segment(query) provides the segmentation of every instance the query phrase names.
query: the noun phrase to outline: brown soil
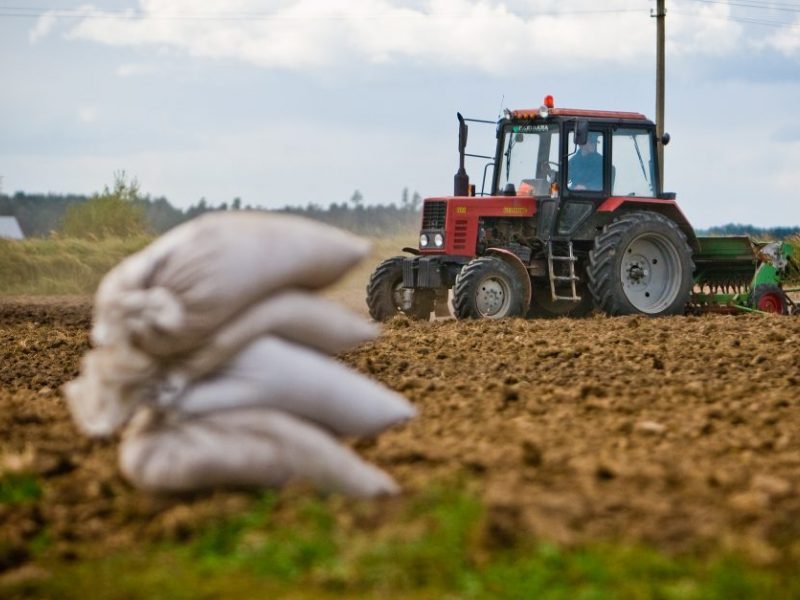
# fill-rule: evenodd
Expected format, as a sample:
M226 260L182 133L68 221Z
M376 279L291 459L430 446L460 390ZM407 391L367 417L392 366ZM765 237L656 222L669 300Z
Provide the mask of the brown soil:
M800 319L744 315L653 319L596 317L583 320L412 323L401 317L388 324L380 339L342 357L345 361L406 395L420 409L420 416L404 427L356 444L362 454L390 471L411 494L466 473L488 506L484 540L489 547L534 537L566 544L620 540L646 543L671 552L716 549L742 551L758 562L800 558ZM177 499L154 499L134 491L116 474L116 442L87 441L73 426L57 388L77 372L80 356L88 347L89 301L78 299L43 301L0 300L0 474L21 470L35 473L43 483L43 497L32 503L0 506L0 572L27 563L30 540L46 531L58 556L71 558L88 546L101 553L145 539L186 537L197 523L241 510L253 502L253 496L229 491Z

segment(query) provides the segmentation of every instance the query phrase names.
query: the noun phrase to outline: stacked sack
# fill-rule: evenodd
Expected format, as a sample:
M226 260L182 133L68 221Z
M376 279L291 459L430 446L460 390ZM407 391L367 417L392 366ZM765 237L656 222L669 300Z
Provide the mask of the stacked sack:
M414 415L414 410L404 398L330 358L377 335L377 327L313 292L337 280L368 252L368 243L343 231L295 217L243 212L208 213L174 229L114 268L103 280L96 293L91 337L94 347L83 358L80 376L64 386L65 395L76 423L88 435L103 437L123 429L119 466L125 476L138 487L157 492L182 492L225 485L278 487L292 479L306 479L322 489L364 498L398 491L397 485L387 474L362 460L336 437L373 435Z

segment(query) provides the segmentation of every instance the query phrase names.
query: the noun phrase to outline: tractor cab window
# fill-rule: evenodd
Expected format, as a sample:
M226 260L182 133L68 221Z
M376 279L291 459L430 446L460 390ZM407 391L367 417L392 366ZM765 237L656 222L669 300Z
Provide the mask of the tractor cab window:
M655 196L654 171L654 165L652 149L652 139L649 131L638 129L619 129L613 132L612 141L613 171L612 194L618 196L640 196L651 197Z
M586 143L581 145L576 144L574 131L569 131L568 144L570 155L568 162L567 188L572 191L592 191L599 192L603 191L603 147L604 135L602 131L589 130L588 137Z
M498 192L502 191L509 183L514 185L518 195L539 196L549 196L551 184L557 181L559 145L558 124L509 124L503 131L502 152L499 163Z

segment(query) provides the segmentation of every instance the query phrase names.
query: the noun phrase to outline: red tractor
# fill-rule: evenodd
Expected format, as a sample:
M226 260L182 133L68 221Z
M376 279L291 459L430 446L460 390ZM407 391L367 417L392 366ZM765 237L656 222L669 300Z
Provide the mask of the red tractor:
M629 314L664 315L684 313L693 287L693 253L700 250L698 238L675 202L675 194L661 191L656 145L669 143L669 135L657 139L655 124L639 113L555 108L549 95L540 109L507 111L497 123L496 151L484 174L493 166L490 192L477 194L463 167L465 155L467 124L459 113L459 165L453 196L424 199L419 248L404 248L410 255L387 259L372 274L367 289L367 302L372 318L383 321L401 312L414 318L427 319L434 310L437 315L448 314L451 291L453 312L457 318L497 318L517 316L582 316L597 308L611 315Z

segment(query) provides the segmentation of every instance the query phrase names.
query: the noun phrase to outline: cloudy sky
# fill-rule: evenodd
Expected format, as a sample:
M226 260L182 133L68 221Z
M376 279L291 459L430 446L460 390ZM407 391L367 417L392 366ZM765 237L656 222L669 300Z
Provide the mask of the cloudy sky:
M357 188L369 203L398 201L405 186L426 196L450 193L457 164L457 112L494 121L502 109L536 107L551 93L559 106L639 111L655 116L655 1L645 0L111 0L88 3L65 0L0 0L0 171L3 192L92 193L112 181L115 170L137 177L144 191L184 208L204 197L214 205L240 197L245 204L266 206L347 201ZM673 136L666 152L665 183L696 227L739 221L765 226L800 223L800 0L667 0L667 90L666 129ZM493 129L471 128L470 151L492 153ZM471 165L470 176L479 180L481 165Z

